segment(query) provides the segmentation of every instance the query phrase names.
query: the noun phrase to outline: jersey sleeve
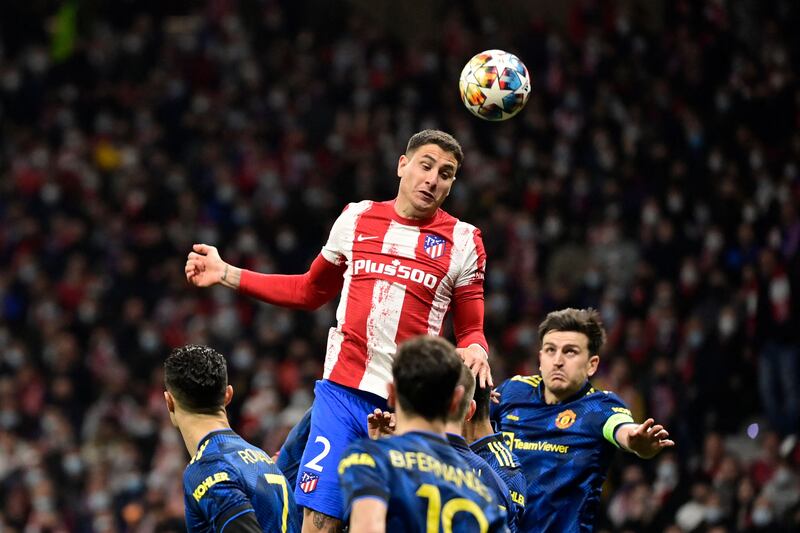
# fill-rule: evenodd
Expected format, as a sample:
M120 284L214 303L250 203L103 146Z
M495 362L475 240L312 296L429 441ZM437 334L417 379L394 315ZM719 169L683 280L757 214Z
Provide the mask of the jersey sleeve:
M517 467L513 473L510 470L510 479L508 483L512 504L512 509L508 512L513 515L513 523L516 530L521 530L525 508L527 488L527 480L521 468Z
M635 423L633 418L631 412L620 398L616 394L609 392L605 392L603 398L599 403L603 414L604 423L602 427L602 432L603 438L619 449L620 445L617 441L616 436L616 430L622 425Z
M251 512L241 513L227 522L224 528L224 533L261 533L263 530L257 520L255 513Z
M345 245L343 238L351 218L349 211L352 204L348 204L334 222L329 234L328 239L323 247L320 254L333 264L340 265L344 263L345 259L344 251Z
M455 281L455 285L456 289L470 286L471 290L461 291L463 294L462 298L483 298L483 283L485 274L486 262L486 255L482 239L480 230L470 225L465 224L463 228L457 227L456 232L464 232L469 234L464 236L464 246L462 252L462 267L460 272ZM460 240L459 235L453 237Z
M244 294L274 305L307 310L313 310L330 301L341 291L345 266L333 264L320 254L312 263L307 273L298 275L263 274L247 270L242 270L239 291Z
M495 391L500 394L499 403L496 403L490 400L490 420L496 431L501 431L501 422L507 401L506 396L508 391L510 379L507 379L496 388Z
M342 497L345 513L345 517L349 517L354 500L364 497L374 497L388 503L390 496L390 482L388 470L382 461L382 456L376 444L366 439L350 445L345 451L339 464L338 471L342 493Z
M185 499L192 509L192 513L215 531L221 532L236 519L247 513L255 513L250 500L243 490L237 471L221 459L210 459L192 463L187 469L184 475L184 481ZM187 518L189 513L187 508Z
M364 201L360 202L347 204L340 215L335 221L330 231L327 241L321 251L321 255L335 265L344 265L346 260L346 250L351 249L357 221L360 214L371 207L373 202L369 201Z

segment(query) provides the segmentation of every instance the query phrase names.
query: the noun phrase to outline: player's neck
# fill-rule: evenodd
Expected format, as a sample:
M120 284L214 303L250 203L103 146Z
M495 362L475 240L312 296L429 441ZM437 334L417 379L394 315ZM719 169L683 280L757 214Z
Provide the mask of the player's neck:
M399 196L395 199L394 206L394 210L397 215L403 218L413 220L424 220L430 218L436 213L436 208L431 212L421 212L415 208L411 203Z
M445 432L450 434L457 435L462 435L462 424L458 422L452 422L448 421L445 425Z
M545 403L549 405L557 404L577 394L580 388L572 390L566 391L556 394L552 391L544 387L544 395Z
M492 435L495 433L488 418L481 421L474 421L464 424L463 434L468 444L470 444L485 437Z
M406 416L398 411L397 416L396 434L398 435L414 431L430 432L444 436L446 425L444 421L436 420L431 421L419 416Z
M178 427L190 456L194 456L197 452L201 440L211 432L226 429L230 429L230 425L224 412L217 415L208 415L181 413L176 419Z

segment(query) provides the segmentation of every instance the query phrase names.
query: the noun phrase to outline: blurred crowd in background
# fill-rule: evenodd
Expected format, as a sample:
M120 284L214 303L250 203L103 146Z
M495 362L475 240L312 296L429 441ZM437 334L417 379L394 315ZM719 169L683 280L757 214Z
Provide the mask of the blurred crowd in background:
M487 252L486 323L495 383L515 374L537 373L537 325L547 312L569 306L595 306L610 333L595 385L619 393L640 420L650 415L669 429L678 447L647 463L619 453L604 494L600 530L662 532L797 531L800 526L800 186L799 6L793 1L572 1L557 24L529 9L522 18L472 2L435 2L390 26L375 22L364 2L330 1L212 0L203 2L67 2L56 12L48 2L4 2L0 10L0 532L183 530L181 474L189 457L163 406L161 363L171 348L189 342L210 344L227 355L235 397L228 414L240 435L273 453L310 403L314 380L321 376L328 327L333 324L336 301L311 314L262 305L222 288L195 290L184 281L183 261L195 241L216 245L225 261L262 272L302 273L316 256L335 217L350 200L394 198L397 160L410 134L430 126L454 133L467 157L444 209L481 228ZM506 123L487 124L469 115L458 99L457 78L466 59L487 47L513 51L527 64L534 82L530 101L521 114Z

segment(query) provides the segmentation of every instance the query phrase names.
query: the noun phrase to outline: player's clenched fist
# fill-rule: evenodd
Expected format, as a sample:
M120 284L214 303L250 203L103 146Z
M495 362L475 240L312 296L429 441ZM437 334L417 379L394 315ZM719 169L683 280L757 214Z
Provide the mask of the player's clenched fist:
M240 269L230 266L222 260L216 247L204 244L193 244L193 251L188 254L185 269L186 279L192 284L199 287L208 287L218 283L233 287L238 286L238 280L240 273Z

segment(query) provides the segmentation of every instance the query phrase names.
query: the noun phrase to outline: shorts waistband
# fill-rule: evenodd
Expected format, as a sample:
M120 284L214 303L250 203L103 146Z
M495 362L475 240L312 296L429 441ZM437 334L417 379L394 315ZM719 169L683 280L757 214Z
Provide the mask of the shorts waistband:
M382 410L387 410L388 408L387 400L380 396L370 392L357 389L343 385L327 379L324 379L319 382L328 384L345 392L358 397L364 401Z

